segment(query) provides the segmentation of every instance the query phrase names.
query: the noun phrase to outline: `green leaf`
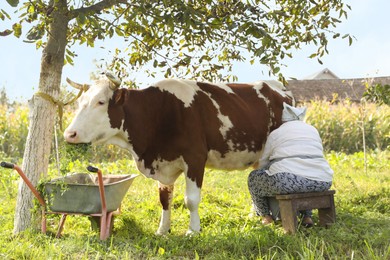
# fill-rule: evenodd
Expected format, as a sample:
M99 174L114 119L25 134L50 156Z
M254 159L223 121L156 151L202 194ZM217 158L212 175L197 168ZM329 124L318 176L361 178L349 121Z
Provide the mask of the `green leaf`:
M31 4L28 8L28 10L27 8L28 13L32 14L36 12L35 7L35 5Z
M72 57L69 55L65 55L65 59L66 63L73 65L74 65L74 63Z
M15 37L19 38L20 37L22 32L22 28L21 24L17 23L16 23L12 25L13 29L13 30Z
M76 56L75 53L68 49L66 49L66 54L70 56L71 57L75 57Z
M275 67L272 72L273 72L274 76L275 75L280 71L280 67Z
M80 13L77 17L76 19L79 25L84 25L86 21L86 17L85 17L84 13Z
M7 36L11 34L12 34L12 30L6 29L8 30L5 30L1 32L0 31L0 36Z
M42 47L43 45L43 44L42 40L39 40L35 42L36 46L36 49L38 49Z
M31 28L27 34L26 38L31 41L33 41L38 40L42 38L44 34L44 32L43 28L38 27L35 27Z
M115 31L118 36L124 36L124 35L121 29L117 27L116 26Z
M4 10L2 8L0 13L2 17L3 17L5 18L1 20L5 20L6 17L8 20L12 20L11 19L10 15Z
M200 259L199 255L195 249L195 260L199 260Z
M172 75L172 73L171 68L168 68L165 74L163 75L167 78Z
M94 39L90 38L87 38L87 46L94 47Z
M8 4L12 6L13 7L17 7L18 3L19 5L19 0L7 0Z

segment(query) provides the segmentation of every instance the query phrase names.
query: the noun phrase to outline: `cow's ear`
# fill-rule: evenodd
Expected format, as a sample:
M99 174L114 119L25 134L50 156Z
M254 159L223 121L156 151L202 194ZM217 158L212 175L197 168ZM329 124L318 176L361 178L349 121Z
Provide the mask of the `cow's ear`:
M116 105L122 105L124 103L126 95L126 90L122 88L123 89L118 89L115 91L114 92L113 96L113 100Z

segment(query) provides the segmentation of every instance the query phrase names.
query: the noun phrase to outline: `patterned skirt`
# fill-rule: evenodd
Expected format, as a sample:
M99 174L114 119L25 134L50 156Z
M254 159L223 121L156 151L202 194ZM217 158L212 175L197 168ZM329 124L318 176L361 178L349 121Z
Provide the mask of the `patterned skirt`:
M273 197L278 194L304 193L305 192L322 192L330 189L332 182L317 181L298 176L294 174L283 172L272 175L267 174L263 168L258 170L252 171L248 177L248 186L255 211L258 216L273 215L274 217L278 214L274 212L270 212L270 197ZM301 213L307 216L311 216L311 210L309 210Z

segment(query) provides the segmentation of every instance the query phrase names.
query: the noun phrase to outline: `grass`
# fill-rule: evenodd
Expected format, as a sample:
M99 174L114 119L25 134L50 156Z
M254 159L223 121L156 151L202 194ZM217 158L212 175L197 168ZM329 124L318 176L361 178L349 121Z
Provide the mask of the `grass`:
M280 224L263 227L257 217L251 217L251 204L246 182L249 170L240 172L224 172L216 170L207 170L203 189L200 210L201 222L203 230L200 235L189 237L185 235L189 219L188 212L184 204L184 178L180 177L175 188L175 194L172 217L172 232L163 238L153 234L157 229L161 210L158 197L156 182L141 176L136 179L123 201L122 213L115 219L114 234L106 241L99 241L97 231L91 231L89 222L85 216L70 216L65 225L63 236L59 239L30 230L17 235L12 235L14 213L18 176L12 171L0 169L0 258L5 259L390 259L390 152L371 152L367 158L368 166L365 173L363 155L359 153L348 155L341 153L330 153L326 156L335 172L333 188L337 191L335 198L337 217L337 222L330 228L315 227L310 229L300 228L296 235L285 235ZM103 163L99 165L105 173L130 173L136 171L131 160L121 160L116 163ZM55 231L58 220L58 216L50 219L48 229ZM87 163L75 162L74 171L81 171ZM314 213L315 221L319 220Z

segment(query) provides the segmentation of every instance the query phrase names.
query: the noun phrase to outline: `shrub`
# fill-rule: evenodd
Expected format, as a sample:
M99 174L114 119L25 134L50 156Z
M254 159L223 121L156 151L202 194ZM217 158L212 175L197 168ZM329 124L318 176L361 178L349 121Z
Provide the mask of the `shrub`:
M12 106L4 105L0 105L0 151L4 154L0 154L2 156L13 158L20 158L23 156L25 143L28 132L28 107L23 105L16 105Z

